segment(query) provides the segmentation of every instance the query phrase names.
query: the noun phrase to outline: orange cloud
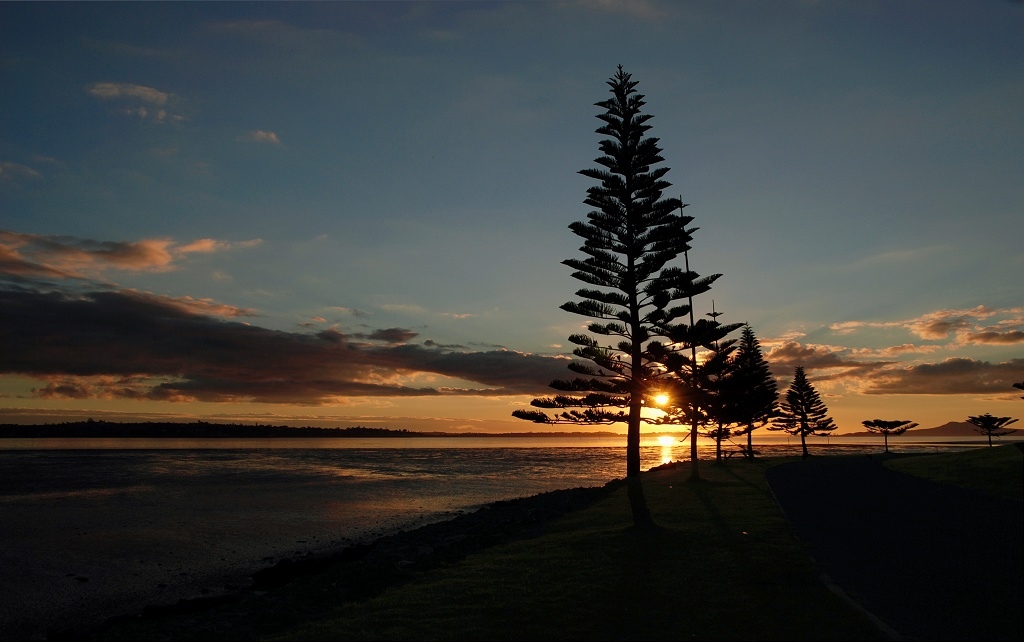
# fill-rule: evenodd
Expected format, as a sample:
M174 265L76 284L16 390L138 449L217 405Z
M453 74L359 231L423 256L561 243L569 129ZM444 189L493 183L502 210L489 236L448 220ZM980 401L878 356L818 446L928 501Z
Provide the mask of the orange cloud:
M1024 343L1024 331L1018 330L1014 330L1002 332L995 330L988 330L979 332L966 332L959 338L963 343L980 344L1011 345L1013 344Z
M234 243L203 239L182 246L169 239L150 239L132 242L97 241L72 237L25 234L0 230L0 274L14 274L72 278L84 278L88 275L96 275L110 269L157 272L174 270L175 260L193 253L207 253L241 247L252 247L261 243L259 239Z

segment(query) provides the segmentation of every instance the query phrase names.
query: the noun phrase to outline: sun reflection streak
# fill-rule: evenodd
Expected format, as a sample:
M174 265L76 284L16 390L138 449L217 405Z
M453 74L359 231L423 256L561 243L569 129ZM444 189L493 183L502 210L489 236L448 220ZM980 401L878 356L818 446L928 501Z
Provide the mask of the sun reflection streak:
M661 447L661 456L660 454L661 464L666 464L672 462L672 451L676 441L674 437L667 435L658 436L658 442Z

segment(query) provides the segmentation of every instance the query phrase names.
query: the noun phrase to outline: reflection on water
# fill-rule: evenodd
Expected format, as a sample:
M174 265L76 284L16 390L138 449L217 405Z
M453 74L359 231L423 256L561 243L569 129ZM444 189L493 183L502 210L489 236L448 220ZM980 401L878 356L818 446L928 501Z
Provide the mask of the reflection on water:
M674 460L673 457L673 449L672 445L668 444L669 445L661 445L661 464L665 464L670 463Z

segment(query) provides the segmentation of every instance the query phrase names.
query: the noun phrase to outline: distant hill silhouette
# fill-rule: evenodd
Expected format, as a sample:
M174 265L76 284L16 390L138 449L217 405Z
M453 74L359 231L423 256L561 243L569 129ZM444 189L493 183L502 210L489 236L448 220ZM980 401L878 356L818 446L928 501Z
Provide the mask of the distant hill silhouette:
M90 419L85 421L39 424L0 424L0 438L175 438L179 439L208 438L369 438L478 437L538 437L620 437L615 433L610 432L472 433L422 432L397 429L362 427L302 427L242 424L212 423L203 421L185 422L114 422Z
M404 429L395 430L383 428L353 427L345 428L297 427L262 425L209 423L204 421L186 422L118 422L89 420L83 421L36 425L0 424L0 438L44 438L49 437L72 438L81 437L104 438L258 438L298 437L408 437L418 435Z
M973 425L967 422L947 422L947 423L937 427L923 429L919 428L912 429L906 432L903 436L927 437L978 437L980 434ZM872 436L875 434L865 430L851 433L844 433L845 436Z

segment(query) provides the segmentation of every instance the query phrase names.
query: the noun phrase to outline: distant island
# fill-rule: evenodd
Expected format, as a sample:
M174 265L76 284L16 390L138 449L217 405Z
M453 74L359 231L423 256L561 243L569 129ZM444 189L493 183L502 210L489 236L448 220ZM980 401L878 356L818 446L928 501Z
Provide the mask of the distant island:
M115 422L89 419L85 421L38 424L0 424L0 438L325 438L378 438L473 437L622 437L616 432L555 432L481 433L420 432L406 430L357 426L353 427L296 427L280 425L214 423L202 421L186 422Z

